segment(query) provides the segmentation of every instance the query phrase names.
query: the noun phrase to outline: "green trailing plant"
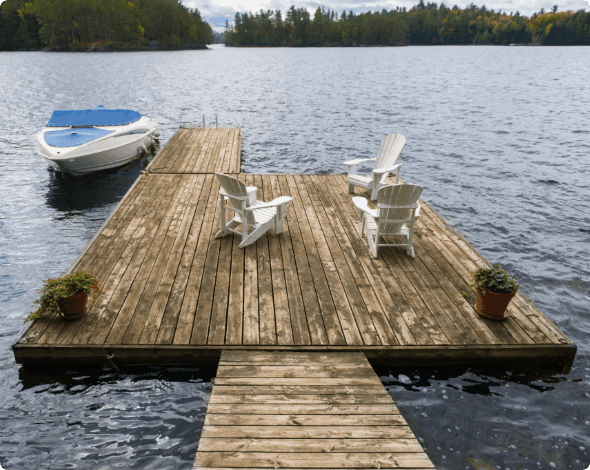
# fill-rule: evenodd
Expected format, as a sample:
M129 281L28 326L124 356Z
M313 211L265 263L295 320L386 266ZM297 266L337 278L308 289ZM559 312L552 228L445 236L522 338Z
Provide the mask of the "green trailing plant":
M500 268L499 263L495 263L491 268L483 268L479 269L473 274L474 284L469 286L471 291L480 288L484 296L486 291L497 293L505 293L509 294L518 291L519 286L514 279L510 277L506 271Z
M88 272L83 271L73 274L69 274L56 278L48 279L43 281L43 287L37 291L41 297L34 302L39 306L25 318L25 322L31 321L40 318L43 314L58 311L58 301L81 292L89 294L95 299L99 291L98 281L95 276Z

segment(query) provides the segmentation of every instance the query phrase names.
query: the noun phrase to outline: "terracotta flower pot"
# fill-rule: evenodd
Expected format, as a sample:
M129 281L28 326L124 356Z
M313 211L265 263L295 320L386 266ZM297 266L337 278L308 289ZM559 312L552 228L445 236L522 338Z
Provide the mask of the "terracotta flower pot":
M507 318L506 311L508 305L517 292L509 293L497 293L489 291L484 291L480 288L476 288L477 299L476 312L484 317L495 320L502 320Z
M80 292L69 297L58 300L57 302L63 318L67 320L71 320L83 317L86 312L86 304L88 296L88 293Z

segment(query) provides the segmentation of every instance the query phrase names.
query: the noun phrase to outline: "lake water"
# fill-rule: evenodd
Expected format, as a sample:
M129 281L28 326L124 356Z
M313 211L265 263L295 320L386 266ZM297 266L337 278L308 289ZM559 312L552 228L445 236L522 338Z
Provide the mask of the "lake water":
M210 126L218 113L220 126L243 128L243 171L270 173L344 173L343 160L374 155L381 137L394 132L407 136L402 178L425 187L423 196L491 262L498 261L520 281L522 291L579 346L571 373L544 377L469 368L378 368L378 373L438 469L516 470L549 469L586 469L590 464L590 101L590 47L444 47L292 49L233 49L215 46L209 51L83 54L67 53L0 53L0 435L0 465L7 469L191 469L206 408L204 403L216 370L209 368L147 367L105 371L95 367L51 371L17 367L10 346L16 339L43 279L64 273L147 164L147 158L112 172L77 180L56 178L34 151L34 136L55 109L79 109L98 105L139 110L159 122L163 145L182 124L199 125L204 113Z

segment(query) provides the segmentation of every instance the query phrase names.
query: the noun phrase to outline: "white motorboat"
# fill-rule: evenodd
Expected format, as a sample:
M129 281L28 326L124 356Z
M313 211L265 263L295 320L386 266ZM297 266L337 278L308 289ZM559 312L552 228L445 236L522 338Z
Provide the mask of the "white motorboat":
M108 109L100 106L86 110L54 111L49 121L43 129L37 133L36 151L42 157L57 171L79 176L124 165L136 159L155 145L155 140L159 135L157 124L150 118L135 111L118 109Z

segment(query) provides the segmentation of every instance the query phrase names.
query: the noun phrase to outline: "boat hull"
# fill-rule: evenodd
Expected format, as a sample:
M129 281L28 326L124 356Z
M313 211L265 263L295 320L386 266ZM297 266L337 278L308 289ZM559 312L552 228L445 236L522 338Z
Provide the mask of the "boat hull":
M127 164L139 157L148 149L154 145L154 139L159 135L156 122L144 116L136 122L123 126L101 126L100 129L113 131L106 136L76 147L54 147L48 144L45 139L45 133L56 131L55 127L42 129L37 136L36 152L43 158L57 171L76 176L81 176L104 170L115 168ZM60 130L69 128L56 128Z

